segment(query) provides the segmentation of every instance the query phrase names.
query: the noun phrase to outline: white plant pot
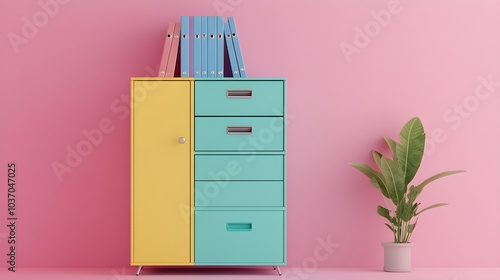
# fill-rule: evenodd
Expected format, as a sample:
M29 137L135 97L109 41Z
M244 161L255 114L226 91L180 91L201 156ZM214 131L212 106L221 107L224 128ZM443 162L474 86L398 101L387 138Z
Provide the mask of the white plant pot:
M384 271L389 272L411 272L411 251L412 243L402 243L384 242L380 244L384 247Z

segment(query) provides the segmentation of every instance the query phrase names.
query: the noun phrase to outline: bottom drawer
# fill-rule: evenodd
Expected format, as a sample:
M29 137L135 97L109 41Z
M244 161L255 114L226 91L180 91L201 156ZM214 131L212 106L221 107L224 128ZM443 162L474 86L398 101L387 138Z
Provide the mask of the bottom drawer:
M250 264L284 264L284 211L196 211L195 216L195 264L235 264L239 265Z

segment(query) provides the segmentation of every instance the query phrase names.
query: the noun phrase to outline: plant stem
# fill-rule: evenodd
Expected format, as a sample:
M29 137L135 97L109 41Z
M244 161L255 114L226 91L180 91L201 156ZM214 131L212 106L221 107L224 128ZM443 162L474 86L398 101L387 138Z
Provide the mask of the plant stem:
M404 243L406 228L406 222L403 222L402 231L401 238L401 242Z
M403 242L402 241L402 237L403 233L404 223L401 221L399 236L399 243Z
M404 243L407 243L409 240L410 231L409 233L410 224L410 221L409 221L407 222L406 223L405 238Z
M407 222L405 222L405 228L403 234L403 241L401 242L405 243L406 242L407 228Z

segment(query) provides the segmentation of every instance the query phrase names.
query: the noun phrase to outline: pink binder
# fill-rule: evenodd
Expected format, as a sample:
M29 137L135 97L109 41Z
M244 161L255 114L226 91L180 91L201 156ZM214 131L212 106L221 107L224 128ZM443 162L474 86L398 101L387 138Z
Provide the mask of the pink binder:
M159 72L158 77L165 77L171 47L173 39L173 35L174 31L175 23L171 22L168 26L164 47L160 64Z
M174 77L175 68L177 60L178 50L179 52L180 36L180 23L175 23L175 26L173 34L173 38L171 46L169 55L168 60L165 77Z

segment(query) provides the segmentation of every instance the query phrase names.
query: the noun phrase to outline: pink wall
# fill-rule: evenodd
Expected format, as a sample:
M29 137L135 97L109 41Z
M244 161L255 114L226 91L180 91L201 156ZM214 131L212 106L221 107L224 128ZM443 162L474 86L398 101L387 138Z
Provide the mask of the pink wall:
M219 0L202 1L130 0L39 0L56 4L48 16L37 0L1 0L0 5L0 122L1 126L0 215L1 225L6 221L6 162L16 161L18 165L18 267L127 267L129 259L129 118L126 103L129 93L129 77L149 75L159 65L164 33L170 21L178 20L180 15L233 15L236 19L248 73L253 77L286 77L288 82L288 258L290 266L355 267L381 267L382 249L379 243L392 238L375 211L382 199L363 176L347 165L350 161L367 162L371 148L383 148L382 136L396 137L400 127L411 117L417 115L423 120L429 138L435 134L417 181L446 169L467 169L467 173L444 179L433 184L422 195L422 203L449 202L449 206L422 215L413 238L414 246L413 263L415 267L483 267L500 266L500 191L498 184L500 129L500 2L483 0L456 1L408 0L309 1ZM69 149L76 149L86 139L84 133L98 129L101 121L109 128L92 150L58 179L51 164L64 163ZM328 237L332 244L330 254L323 258L315 257L315 249ZM0 228L0 265L5 267L6 227ZM346 57L340 48L348 45L352 53ZM369 36L357 34L356 28L368 29ZM481 79L494 80L488 87L482 86ZM375 23L373 10L383 22ZM24 20L37 24L30 30Z

